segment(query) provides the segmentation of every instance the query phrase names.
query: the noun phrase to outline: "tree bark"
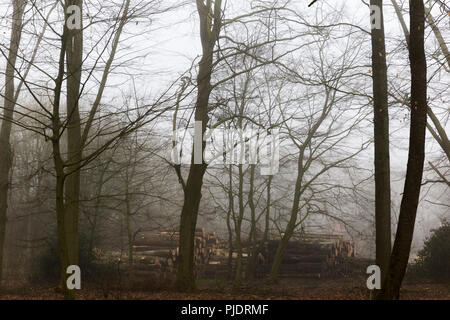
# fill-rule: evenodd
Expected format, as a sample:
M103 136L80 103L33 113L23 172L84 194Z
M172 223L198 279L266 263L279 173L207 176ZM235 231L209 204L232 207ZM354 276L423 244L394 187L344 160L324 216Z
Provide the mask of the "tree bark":
M26 1L24 0L14 0L13 3L12 27L10 41L8 58L5 73L5 87L4 102L3 119L0 132L0 222L0 285L2 280L3 268L4 244L5 240L7 217L9 182L10 172L12 164L12 153L10 143L10 139L14 110L16 101L15 96L14 76L18 50L21 38L23 23L23 17Z
M388 105L386 56L384 26L383 11L382 7L383 5L383 0L371 0L370 4L380 8L380 29L372 28L371 32L372 54L373 99L374 111L374 137L375 179L375 205L376 251L376 264L380 267L382 279L384 279L389 266L389 260L391 252L391 224L390 207L391 203L390 186L390 163L389 140L389 118Z
M52 152L56 175L56 212L57 224L58 244L61 272L61 284L63 288L65 299L75 299L74 290L68 290L66 285L67 277L66 270L69 265L69 254L67 246L65 215L64 187L66 176L64 170L64 162L61 155L60 144L61 121L60 116L60 105L62 85L64 78L64 71L67 34L67 28L65 26L61 40L61 45L58 66L58 74L55 81L54 96L52 118Z
M425 19L424 8L424 4L422 0L410 1L410 42L409 49L411 76L411 117L408 160L403 196L401 203L399 218L395 240L391 256L388 276L384 283L381 291L377 298L382 299L398 299L402 282L406 271L414 232L414 228L420 193L423 172L425 153L425 140L427 116L427 70L424 46L424 23Z
M257 228L256 209L254 201L254 190L255 170L256 164L250 164L250 175L248 199L248 203L250 210L250 230L248 238L248 244L247 249L248 255L246 269L245 274L247 280L254 280L254 273L256 264L257 252L258 247L257 244Z
M201 195L201 190L203 181L203 177L206 170L206 164L193 164L191 167L184 194L184 202L182 210L180 225L180 241L179 245L180 251L178 265L176 284L177 289L183 291L191 291L196 289L195 283L194 264L194 245L195 231Z
M241 236L242 236L242 223L245 209L244 206L243 192L244 176L243 168L242 164L238 164L238 177L239 181L238 190L238 205L239 209L238 212L238 216L234 216L235 235L236 241L236 248L237 254L235 270L234 285L236 286L240 286L242 281L243 259L243 248Z
M294 198L291 213L290 219L286 228L283 236L280 241L273 260L271 271L269 277L269 281L273 283L277 282L278 278L279 271L283 257L289 241L293 234L295 230L297 224L297 220L299 212L299 207L301 195L302 182L304 173L303 168L303 152L301 151L299 156L298 163L298 168L297 179L295 187Z
M131 201L128 188L128 184L130 183L127 178L127 182L125 201L126 206L125 221L127 233L127 237L128 259L128 280L129 280L128 284L131 290L134 280L134 259L133 250L134 238L132 230L131 221Z
M184 188L184 200L180 222L180 241L179 246L180 250L176 283L176 288L181 291L191 291L196 289L194 270L194 245L195 231L201 197L201 191L203 182L203 178L207 165L202 158L202 164L194 164L194 151L192 154L190 170L187 181ZM221 25L221 0L215 0L213 12L212 9L212 1L197 0L197 8L200 20L200 32L202 47L202 58L199 64L199 71L197 79L198 90L197 99L195 107L195 120L202 123L201 133L203 138L208 121L208 107L211 90L211 77L213 65L213 53L216 41L217 41ZM205 140L202 143L202 153L205 149Z
M251 255L249 255L247 268L247 272L246 272L248 280L253 280L255 279L257 263L258 263L258 255L262 252L265 245L268 239L269 235L269 230L271 202L271 185L273 176L269 176L267 180L266 202L265 215L264 230L262 239L258 242L256 235L254 235L254 243L252 249ZM256 227L256 221L255 223L255 229Z
M67 241L69 253L69 261L70 265L78 265L78 224L79 208L80 186L80 171L77 169L80 164L82 156L81 135L81 126L79 108L79 102L81 78L82 66L83 46L82 31L83 26L79 29L67 30L68 40L66 43L67 87L67 146L68 150L67 154L68 172L74 171L66 177L65 186L65 205L66 217L65 217ZM75 5L79 7L82 15L82 0L66 0L66 8L71 5Z
M229 279L232 279L233 273L232 275L233 265L232 266L233 258L232 256L233 252L233 233L231 224L232 216L234 216L234 199L232 177L233 169L232 171L232 166L230 163L229 168L229 179L228 202L228 207L226 223L227 223L228 239L228 255L227 266L228 270L227 273Z

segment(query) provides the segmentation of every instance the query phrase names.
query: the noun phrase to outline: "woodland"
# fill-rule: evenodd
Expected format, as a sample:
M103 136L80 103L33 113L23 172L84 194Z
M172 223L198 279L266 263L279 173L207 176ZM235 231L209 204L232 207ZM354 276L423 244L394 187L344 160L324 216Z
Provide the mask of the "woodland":
M387 300L410 299L450 299L450 1L444 0L115 0L0 0L0 295L0 299L364 299ZM368 266L378 266L378 284L374 289L369 286Z

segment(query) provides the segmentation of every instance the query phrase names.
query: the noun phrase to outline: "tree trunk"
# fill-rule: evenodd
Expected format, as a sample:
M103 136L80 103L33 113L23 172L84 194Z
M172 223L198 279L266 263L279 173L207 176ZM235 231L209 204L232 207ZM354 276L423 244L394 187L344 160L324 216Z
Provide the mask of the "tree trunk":
M195 147L194 145L191 161L190 169L187 181L184 187L184 200L180 222L180 241L179 246L180 250L176 283L176 289L183 291L190 291L195 290L194 259L194 244L195 232L201 196L201 190L203 182L203 177L207 167L202 156L202 164L196 164L194 160ZM200 22L200 33L203 53L202 58L199 64L199 71L197 79L198 90L195 108L195 120L202 123L201 134L203 138L208 120L208 106L211 89L211 76L213 65L213 53L216 41L217 41L221 25L221 0L214 1L214 12L212 12L212 4L211 0L206 0L206 4L201 0L196 0ZM202 154L206 145L202 138Z
M376 264L380 267L381 271L382 279L384 279L388 268L391 251L391 230L390 207L391 203L390 194L390 164L389 141L389 118L387 88L387 74L383 10L382 8L383 0L371 0L370 4L380 8L380 29L372 28L371 32L372 52L373 101L374 107L374 142L375 148L374 152L375 164L375 213L376 235Z
M271 271L269 277L269 281L272 283L276 283L278 279L279 270L282 262L283 257L289 241L292 236L295 229L296 222L298 214L292 212L290 220L283 236L280 241L273 260Z
M232 166L230 163L229 168L229 179L228 202L228 207L227 216L226 223L227 221L228 241L228 258L227 263L228 269L227 276L228 274L228 279L232 280L232 276L233 264L232 266L233 258L232 256L233 252L233 235L231 223L232 216L234 216L234 200L232 178Z
M203 176L206 170L206 164L192 164L191 168L185 189L184 196L184 202L181 216L180 229L179 257L176 284L177 289L183 291L191 291L196 289L195 283L194 264L194 242L196 225L201 195L201 191L203 180Z
M83 49L82 28L82 24L80 29L67 30L68 37L66 53L67 75L67 140L68 156L67 163L70 164L67 169L70 173L65 182L65 203L66 217L65 216L67 243L69 254L69 261L70 265L78 265L78 222L79 208L80 186L80 172L78 169L82 157L81 138L81 127L79 109L79 101L81 78ZM82 0L67 0L65 6L75 5L79 7L82 15Z
M126 196L125 201L126 207L125 220L127 232L127 237L128 243L127 241L128 249L128 258L129 284L130 290L134 280L134 265L133 248L134 240L131 223L131 206L130 202L131 200L129 195L128 186L129 182L127 176L127 181Z
M258 254L257 237L257 230L256 211L253 194L254 192L254 188L255 170L256 164L250 164L250 182L248 199L248 203L250 210L250 231L249 233L247 250L248 254L246 269L245 274L247 280L254 280L254 275L256 260Z
M303 166L303 157L305 145L310 141L306 140L304 146L300 151L299 157L297 165L297 176L294 194L293 204L292 206L290 219L286 228L284 235L281 240L276 251L272 265L271 271L269 277L269 281L273 283L277 282L279 270L283 257L285 251L288 243L294 232L296 227L299 210L300 199L302 194L301 190L302 188L302 182L304 173Z
M238 202L239 208L237 217L234 217L235 233L237 254L235 271L234 284L235 286L239 286L241 284L242 280L243 249L241 236L242 228L242 223L244 215L243 186L244 174L242 164L238 164L239 177Z
M9 185L9 175L12 163L12 153L10 143L10 139L15 103L15 94L14 77L17 54L20 42L23 24L23 17L26 1L24 0L13 0L13 18L8 58L5 73L5 85L4 104L3 119L0 132L0 222L0 285L2 279L4 248L7 218L8 197Z
M424 47L424 4L422 0L410 1L410 43L409 48L411 75L411 117L408 160L406 176L396 235L391 256L388 276L378 297L380 299L398 299L401 285L406 271L414 232L414 228L421 186L423 172L425 152L425 141L427 114L427 71Z
M258 263L258 255L262 252L265 245L268 239L269 235L270 212L271 204L271 185L273 176L269 176L267 183L267 193L265 213L265 224L264 231L262 239L258 242L256 236L255 238L253 250L252 254L249 257L247 271L248 279L253 280L255 279L257 263Z
M65 299L74 300L75 296L74 290L69 290L66 285L67 279L66 268L70 265L69 258L69 253L67 241L66 222L66 211L64 190L66 177L64 169L64 162L61 154L60 143L61 131L62 129L60 115L60 105L62 86L64 79L65 60L67 36L67 28L65 25L61 41L61 45L58 66L58 74L55 81L54 96L52 116L52 152L56 175L56 209L57 227L59 254L61 271L61 285L63 289Z

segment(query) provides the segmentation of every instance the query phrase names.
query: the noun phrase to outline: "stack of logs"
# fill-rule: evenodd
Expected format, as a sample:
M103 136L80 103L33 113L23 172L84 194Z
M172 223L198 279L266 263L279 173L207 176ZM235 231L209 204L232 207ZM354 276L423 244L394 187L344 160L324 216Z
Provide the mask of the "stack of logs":
M160 232L140 232L136 238L133 248L134 252L134 267L135 273L156 272L163 274L170 273L175 273L179 254L179 231L162 231ZM196 266L196 271L198 275L202 272L203 266L209 263L210 258L219 246L219 240L215 233L206 233L204 228L197 228L195 234L194 262Z
M206 279L226 279L230 276L229 272L234 272L234 268L236 261L237 256L237 252L233 252L231 262L232 263L231 270L229 270L229 250L228 245L224 242L219 242L219 248L215 250L214 255L210 259L209 263L203 267L202 276ZM247 253L243 252L242 262L245 267L246 261L248 256Z
M279 278L311 277L334 276L345 275L348 271L348 261L356 256L356 251L351 242L347 241L341 236L329 235L305 234L300 237L289 242L285 251L279 271ZM280 240L273 239L268 241L267 245L263 253L265 264L258 267L258 273L269 274Z
M343 236L310 234L303 234L302 236L290 240L285 251L279 271L279 278L313 277L318 278L326 276L344 276L350 273L356 257L356 251L351 242L345 241ZM179 231L162 231L160 232L142 232L138 234L133 247L134 251L134 273L143 275L152 272L165 275L170 274L175 274L179 253ZM208 233L202 228L197 228L195 234L195 248L194 255L195 269L197 278L226 278L228 274L229 252L226 241L220 240L215 233ZM271 237L258 257L258 263L255 277L264 278L269 275L280 240L279 237ZM244 249L242 262L245 267L247 257L246 250ZM232 266L236 263L237 253L233 251Z
M344 276L348 274L351 268L351 262L355 260L356 254L355 248L351 242L344 240L343 236L314 234L304 234L301 236L290 240L285 251L279 271L279 278L302 278L307 277L318 278L326 276ZM229 274L229 269L228 248L221 246L224 249L218 249L215 254L204 268L204 274L205 278L216 278L225 279ZM267 278L270 273L277 249L280 242L280 237L272 236L258 257L255 278ZM244 246L242 261L245 266L248 255ZM233 251L232 261L231 261L233 267L237 257L237 253Z

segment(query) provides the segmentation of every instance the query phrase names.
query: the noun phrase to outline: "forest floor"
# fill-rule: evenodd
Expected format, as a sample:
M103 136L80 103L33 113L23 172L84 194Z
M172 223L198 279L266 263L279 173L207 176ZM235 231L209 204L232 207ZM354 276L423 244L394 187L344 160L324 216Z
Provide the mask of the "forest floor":
M209 280L202 280L198 282L199 291L192 293L181 293L168 289L161 289L156 291L140 289L122 290L104 287L92 287L88 285L77 293L77 299L90 299L94 300L103 299L113 300L120 299L127 300L131 299L138 300L230 300L238 299L247 300L356 300L370 299L369 293L365 286L365 279L347 279L334 280L324 279L285 279L275 286L262 283L245 285L239 288L235 288L223 281ZM446 285L426 282L405 282L401 292L401 299L414 300L450 300L450 284ZM43 300L63 299L60 289L53 287L31 287L27 286L20 289L3 289L0 293L0 300L31 299Z

